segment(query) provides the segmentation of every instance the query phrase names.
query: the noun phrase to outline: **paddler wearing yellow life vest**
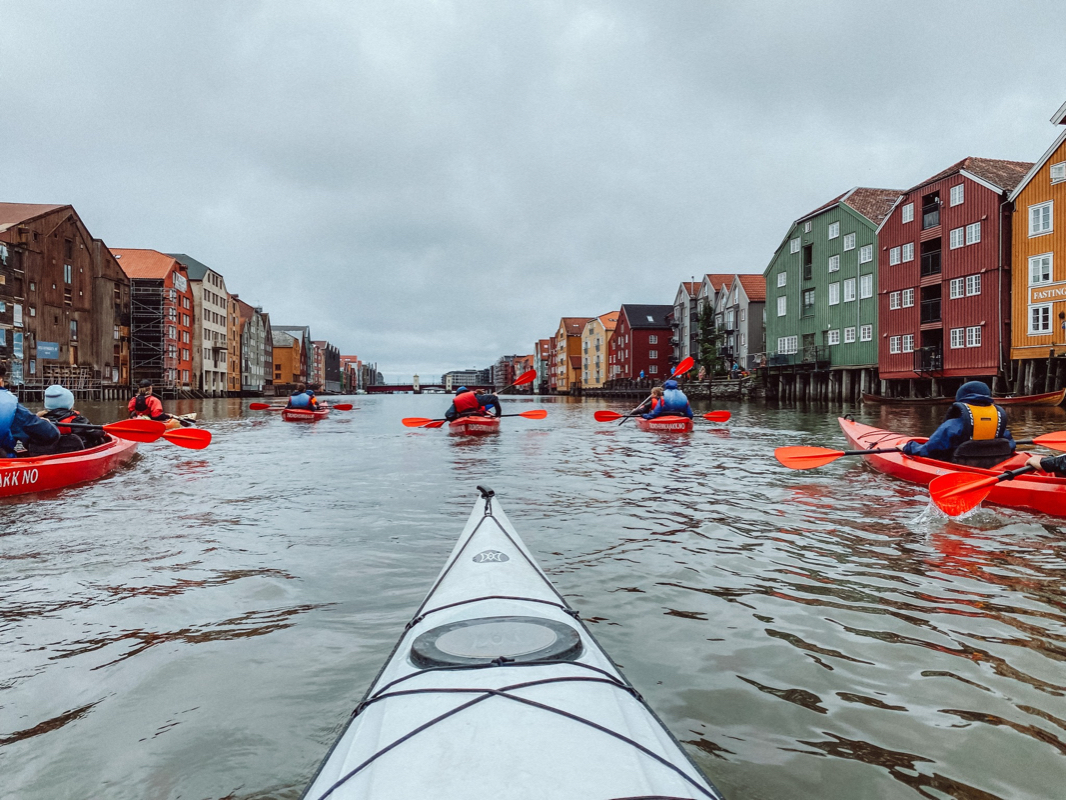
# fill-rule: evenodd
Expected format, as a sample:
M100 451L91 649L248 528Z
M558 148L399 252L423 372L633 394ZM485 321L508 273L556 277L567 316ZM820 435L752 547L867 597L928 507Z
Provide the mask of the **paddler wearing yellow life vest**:
M900 448L906 455L917 456L969 466L989 468L1011 457L1015 450L1015 443L1007 425L1007 411L994 403L989 387L983 381L969 381L960 387L945 420L923 445L911 440Z

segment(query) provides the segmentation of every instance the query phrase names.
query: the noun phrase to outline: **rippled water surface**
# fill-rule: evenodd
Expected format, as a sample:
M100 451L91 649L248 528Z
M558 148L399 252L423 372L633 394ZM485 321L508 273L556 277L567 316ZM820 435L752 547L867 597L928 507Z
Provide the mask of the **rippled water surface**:
M852 458L809 472L789 472L771 459L774 447L786 444L844 445L832 411L730 404L732 422L678 437L595 423L591 413L607 403L546 400L547 420L507 419L500 435L472 439L400 426L401 416L437 416L448 401L440 396L356 397L357 410L314 424L285 423L234 400L187 404L215 434L215 444L200 453L161 443L142 445L135 465L98 484L0 506L0 796L15 798L296 798L443 565L473 503L478 482L496 488L507 513L549 574L656 711L730 800L782 798L1050 798L1066 796L1066 594L1063 583L1066 536L1061 520L991 507L956 521L930 510L926 490L879 475ZM856 410L859 420L915 434L929 431L942 411ZM1066 411L1013 410L1015 434L1066 429ZM87 408L96 419L118 418L117 406ZM509 411L542 401L508 402Z

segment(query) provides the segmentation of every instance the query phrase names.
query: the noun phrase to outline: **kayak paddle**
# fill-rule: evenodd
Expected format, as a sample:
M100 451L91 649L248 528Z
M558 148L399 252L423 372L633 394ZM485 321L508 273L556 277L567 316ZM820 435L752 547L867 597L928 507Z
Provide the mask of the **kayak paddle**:
M899 451L895 447L864 450L841 451L828 448L796 446L777 448L774 453L776 459L783 465L792 469L803 470L822 466L845 456L887 453Z
M1034 444L1046 447L1055 450L1066 451L1066 431L1059 431L1041 435L1029 440L1018 440L1015 444Z
M412 418L403 418L402 423L405 427L434 428L440 428L448 419ZM513 414L503 414L502 417L524 417L530 419L544 419L547 415L547 409L531 409L531 410Z
M951 472L934 478L929 484L930 496L935 505L950 516L958 516L976 507L986 498L995 484L1035 471L1030 465L1014 470L995 476L988 477L961 472Z
M498 391L497 393L501 393L511 388L533 382L536 379L537 375L535 368L527 371L518 377L515 382Z
M691 370L695 364L694 359L690 356L682 360L675 368L667 380L669 380L684 374ZM628 419L636 414L638 409L642 407L651 399L652 395L649 395L645 400L640 403L637 408L623 417L619 425L622 425Z
M212 442L212 436L210 432L202 428L191 427L165 431L161 436L167 441L178 446L190 449L204 449Z
M98 425L79 423L64 423L59 427L63 427L79 430L90 430L103 431L118 438L140 442L153 442L159 439L166 431L165 425L161 422L148 419L131 419L103 425Z
M625 416L618 412L607 410L599 410L594 413L594 417L597 421L604 422L609 422L617 420ZM731 417L731 412L727 411L712 411L699 415L711 422L727 422Z
M249 405L250 410L267 410L273 407L275 407L270 404L259 402L254 402Z

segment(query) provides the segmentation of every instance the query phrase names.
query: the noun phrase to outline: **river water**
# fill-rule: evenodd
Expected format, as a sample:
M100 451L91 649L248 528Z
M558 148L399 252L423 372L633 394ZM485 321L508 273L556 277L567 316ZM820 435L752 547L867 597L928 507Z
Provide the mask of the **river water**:
M177 404L170 411L198 411L215 442L202 452L160 443L143 445L133 466L97 484L0 506L0 797L33 800L65 798L297 798L449 554L482 483L490 485L541 565L692 756L729 799L1063 798L1066 772L1066 527L1057 519L991 507L954 521L930 509L925 490L879 475L852 458L809 472L789 472L771 458L776 445L844 445L833 411L719 403L734 413L727 425L702 424L690 435L658 435L592 421L592 412L608 402L559 399L508 401L508 411L545 405L546 420L508 419L501 434L473 439L399 425L403 416L438 416L448 399L431 395L355 397L357 409L314 424L290 424L233 399ZM917 434L930 430L944 410L857 409L858 420ZM1066 411L1013 410L1015 435L1066 428ZM117 419L118 406L85 407L94 419Z

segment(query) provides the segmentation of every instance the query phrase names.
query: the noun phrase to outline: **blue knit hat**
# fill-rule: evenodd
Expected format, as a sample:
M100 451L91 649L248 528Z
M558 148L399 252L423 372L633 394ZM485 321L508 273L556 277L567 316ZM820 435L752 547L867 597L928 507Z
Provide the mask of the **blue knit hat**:
M74 395L71 391L60 385L51 385L45 390L44 399L45 410L64 409L72 409L75 401Z

